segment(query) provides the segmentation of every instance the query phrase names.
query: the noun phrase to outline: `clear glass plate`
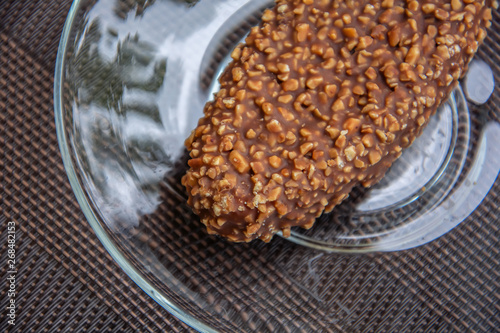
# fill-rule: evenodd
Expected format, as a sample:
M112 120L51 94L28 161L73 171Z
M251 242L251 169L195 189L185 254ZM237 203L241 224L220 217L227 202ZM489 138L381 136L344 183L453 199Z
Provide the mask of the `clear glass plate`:
M328 253L360 253L403 250L424 244L446 233L470 215L491 188L500 168L500 157L491 153L500 139L500 125L484 121L480 111L469 113L468 104L461 89L456 89L446 104L442 106L424 132L393 166L384 179L371 189L356 188L347 201L319 219L311 230L296 229L288 239L276 237L271 243L232 244L208 234L186 205L180 178L186 169L187 154L182 143L195 126L205 103L217 89L217 76L228 62L230 51L259 21L261 11L274 3L269 0L162 0L114 0L74 1L67 20L60 46L55 79L55 100L58 137L66 169L76 196L88 220L107 249L129 275L162 306L196 329L204 331L291 331L325 327L332 319L326 310L333 302L325 297L316 297L298 314L286 308L273 313L265 310L295 300L295 293L317 295L306 279L327 276L329 271L294 270L296 275L290 274L290 262L299 267L310 267L312 261ZM287 292L275 286L282 278L284 274L300 290ZM479 135L471 134L472 123L479 127ZM471 79L467 88L478 86L477 82Z

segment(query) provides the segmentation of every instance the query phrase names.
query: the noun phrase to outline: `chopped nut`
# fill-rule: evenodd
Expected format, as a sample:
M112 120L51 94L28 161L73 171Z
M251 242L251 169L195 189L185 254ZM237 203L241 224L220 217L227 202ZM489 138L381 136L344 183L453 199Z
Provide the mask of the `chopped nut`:
M272 132L281 132L283 129L280 123L275 119L273 119L266 125L267 129Z
M373 67L369 67L365 72L366 77L372 80L375 80L377 78L377 74L374 68Z
M254 173L257 174L265 171L265 169L264 165L260 162L251 162L250 165L251 168Z
M356 158L354 161L354 166L357 168L363 168L365 167L365 163L363 161Z
M369 148L373 147L374 143L373 135L367 134L363 136L362 141L363 145L367 148Z
M339 112L345 110L345 106L344 102L340 99L338 99L333 103L332 107L332 111L337 112Z
M241 55L241 49L242 48L238 47L236 48L235 48L231 54L231 57L236 61L240 59Z
M258 151L254 153L252 157L253 157L254 160L260 160L264 158L264 152L262 151Z
M282 86L284 91L294 91L298 89L299 88L299 84L297 80L295 79L291 79L284 82L283 82Z
M282 117L287 121L291 121L295 119L295 116L289 111L286 108L278 107L278 110Z
M323 81L323 77L319 76L315 76L307 80L306 84L309 89L314 89L320 85Z
M302 128L299 132L301 136L305 137L306 138L312 135L312 133L309 129L305 128Z
M222 156L216 156L212 158L210 162L211 165L216 166L223 165L224 163L224 158L223 160Z
M373 42L373 38L369 36L362 36L364 37L359 37L357 46L355 47L360 50L361 50L365 49L370 46Z
M303 144L300 146L300 151L302 155L304 155L308 153L312 148L313 150L314 144L312 142L308 142Z
M264 113L269 115L273 114L274 110L274 106L270 103L263 103L262 105L262 109Z
M387 141L387 137L385 133L384 132L380 130L376 130L375 132L380 142L385 143Z
M418 126L421 126L425 124L425 117L423 116L419 116L421 117L417 118L417 122Z
M273 20L275 17L275 15L273 11L269 9L266 9L263 14L262 19L263 21L267 22Z
M345 37L350 38L358 38L358 34L355 28L351 27L347 28L344 28L342 31Z
M277 67L281 73L288 73L290 72L290 68L288 64L283 63L279 63L278 62Z
M254 139L256 137L256 133L253 129L249 129L251 130L248 130L246 134L246 138L250 139Z
M240 152L236 150L232 150L229 156L229 158L231 163L236 169L239 173L245 173L249 171L250 170L250 166L246 159L242 156Z
M356 151L355 147L351 145L344 149L344 153L348 162L352 161L356 156Z
M358 85L356 85L352 90L352 92L356 95L363 95L365 94L365 90L362 86Z
M290 188L290 187L294 188L299 187L299 185L296 181L292 180L290 180L284 184L285 187Z
M278 102L285 104L286 104L290 103L293 99L293 96L288 94L287 95L283 95L278 97Z
M247 84L248 88L255 91L259 91L262 90L262 81L259 81L249 80Z
M217 175L216 169L214 168L209 168L206 174L212 179L216 179L215 178Z
M283 177L280 175L276 173L272 175L272 180L273 180L277 183L281 185L283 185Z
M434 12L435 17L440 20L446 20L449 16L449 12L446 11L440 8L438 10L437 8Z
M422 9L425 14L429 14L433 13L436 9L436 8L435 4L429 3L427 3L422 5Z
M345 135L340 135L335 142L335 146L341 148L345 147L347 141Z
M371 165L373 165L377 163L381 160L381 155L378 151L374 150L371 150L368 155L369 160Z
M357 132L360 127L361 123L361 120L356 118L348 118L344 123L343 128L349 131L350 134Z
M336 139L340 134L340 130L336 128L329 126L328 125L325 129L325 130L332 139Z
M309 25L305 23L300 23L302 24L298 24L296 28L297 32L296 37L297 42L303 42L306 40L308 33L309 29Z
M296 136L290 131L289 130L286 134L285 139L286 137L286 142L287 144L291 144L295 143L296 139Z
M233 149L233 144L231 139L227 137L224 137L221 141L220 145L219 146L219 150L220 152L229 151L232 149Z
M274 168L279 168L281 165L281 158L280 158L276 156L272 156L270 157L269 158L269 164Z
M268 198L268 200L272 202L272 201L276 201L278 199L282 192L282 188L281 187L277 187L270 191Z
M206 153L212 153L217 151L217 146L215 145L206 145L202 147L202 151Z
M327 96L331 98L335 96L336 93L338 88L337 85L334 84L330 84L325 86L325 92L327 95Z

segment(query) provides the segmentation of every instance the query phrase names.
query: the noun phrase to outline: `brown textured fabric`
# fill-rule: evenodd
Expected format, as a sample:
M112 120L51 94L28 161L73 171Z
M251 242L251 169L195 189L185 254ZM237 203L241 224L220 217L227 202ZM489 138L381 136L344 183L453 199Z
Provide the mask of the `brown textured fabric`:
M243 324L261 331L284 331L280 318L295 318L295 331L368 332L493 332L500 327L500 176L487 197L469 218L452 231L427 245L404 252L358 256L332 255L315 252L312 258L309 250L279 238L270 243L231 244L198 232L200 226L183 206L169 199L141 224L141 231L149 237L149 246L178 280L211 298L227 302L239 301L241 321L231 327L223 326L217 318L201 313L205 320L225 331L234 331ZM182 332L191 330L163 309L129 279L107 253L86 221L73 195L62 164L56 137L53 107L53 77L58 41L71 1L64 0L0 1L0 242L2 274L6 258L6 221L17 221L18 307L15 332ZM492 30L478 55L495 70L495 81L500 82L499 54L500 50L500 14L496 10ZM477 137L484 119L500 121L500 87L497 83L494 95L486 105L470 110L483 115L472 119L472 135ZM8 327L4 315L7 299L4 281L0 293L0 333ZM274 283L263 287L259 298L249 297L248 288L271 276ZM321 279L304 278L305 270L328 273ZM292 253L296 261L286 262ZM175 228L177 233L165 232ZM193 313L200 309L187 309Z

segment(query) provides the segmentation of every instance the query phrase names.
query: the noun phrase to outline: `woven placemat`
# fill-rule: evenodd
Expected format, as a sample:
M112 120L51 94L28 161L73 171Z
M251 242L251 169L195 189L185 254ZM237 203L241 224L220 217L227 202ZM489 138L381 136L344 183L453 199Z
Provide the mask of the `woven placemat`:
M82 214L66 177L56 138L53 105L53 76L58 43L66 15L71 4L68 0L24 0L20 1L0 1L0 226L1 272L7 267L7 221L16 222L16 326L8 326L7 318L8 286L2 282L0 292L0 331L37 332L183 332L191 329L163 309L131 281L106 252ZM327 270L332 273L329 281L299 281L337 300L332 306L338 319L332 322L332 332L494 332L500 329L500 227L498 210L500 206L500 176L487 197L467 220L448 234L425 246L404 252L361 256L330 255L327 260L315 260L317 271ZM285 240L278 240L270 246L261 243L241 244L242 257L248 259L249 276L270 268L275 258L272 253L286 256ZM479 55L495 69L495 80L500 83L499 46L490 40L489 46L481 48ZM490 120L500 121L500 89L497 84L495 95L480 111ZM282 292L295 294L294 278L299 277L301 268L291 266L278 273L293 283ZM270 309L268 313L294 313L302 301L297 297L297 304L282 304L280 309ZM170 245L161 233L155 234L154 217L149 226L153 239L168 246L184 246L173 241ZM499 16L496 12L493 32L500 33ZM472 124L473 135L478 135L479 124ZM198 274L205 274L201 266L191 268ZM130 10L127 4L135 1L115 0ZM314 321L302 327L314 331ZM295 246L289 250L304 251L301 247ZM9 273L2 273L2 281L7 279ZM498 35L491 32L489 37L498 39ZM250 260L260 256L266 260ZM177 272L187 276L191 272Z

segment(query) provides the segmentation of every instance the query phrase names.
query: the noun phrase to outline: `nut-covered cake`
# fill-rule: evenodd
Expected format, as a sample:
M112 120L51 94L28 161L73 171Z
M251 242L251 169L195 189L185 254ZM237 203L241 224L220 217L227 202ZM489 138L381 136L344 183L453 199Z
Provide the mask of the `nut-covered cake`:
M310 228L318 216L331 210L346 198L355 185L371 186L381 179L391 165L422 131L431 117L457 84L483 39L490 24L492 8L497 8L497 2L490 0L429 0L417 1L383 0L278 0L273 8L265 11L260 26L252 28L244 43L235 48L231 55L233 59L220 78L221 89L207 105L197 127L185 142L190 154L189 169L182 180L189 196L188 203L210 232L234 241L248 241L258 238L268 242L279 230L287 237L292 226Z

